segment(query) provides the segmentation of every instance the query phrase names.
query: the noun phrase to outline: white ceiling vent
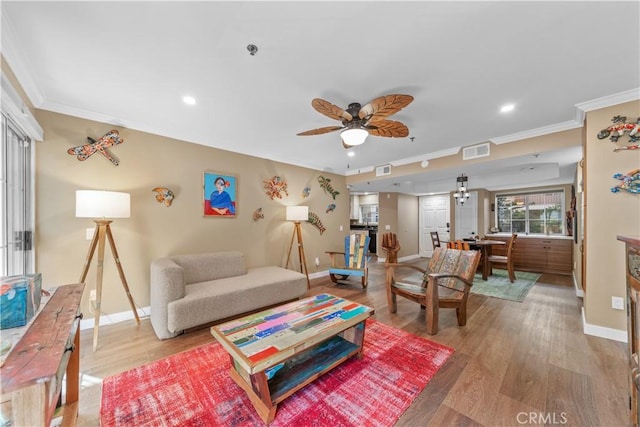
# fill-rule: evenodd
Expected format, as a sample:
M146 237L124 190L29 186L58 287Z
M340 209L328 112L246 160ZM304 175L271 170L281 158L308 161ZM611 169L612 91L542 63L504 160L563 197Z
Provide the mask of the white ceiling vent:
M388 175L392 174L391 173L391 165L389 164L390 165L385 165L376 167L376 177Z
M483 157L490 156L490 143L484 143L477 145L463 148L463 160L468 160Z

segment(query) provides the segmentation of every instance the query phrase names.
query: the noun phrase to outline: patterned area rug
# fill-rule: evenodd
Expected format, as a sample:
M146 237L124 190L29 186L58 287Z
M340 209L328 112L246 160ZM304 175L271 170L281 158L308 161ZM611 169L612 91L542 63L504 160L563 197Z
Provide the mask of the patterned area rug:
M390 426L394 424L453 353L452 349L373 320L369 318L365 335L363 360L351 359L278 404L275 420L269 426ZM218 343L214 342L105 379L103 383L100 413L102 426L263 426L248 397L229 377L230 361L228 354Z
M516 279L513 284L509 280L507 271L494 268L492 276L489 276L487 281L482 280L482 274L475 274L473 285L471 289L472 294L473 293L512 301L523 302L532 286L534 285L541 275L536 273L523 272L515 271Z

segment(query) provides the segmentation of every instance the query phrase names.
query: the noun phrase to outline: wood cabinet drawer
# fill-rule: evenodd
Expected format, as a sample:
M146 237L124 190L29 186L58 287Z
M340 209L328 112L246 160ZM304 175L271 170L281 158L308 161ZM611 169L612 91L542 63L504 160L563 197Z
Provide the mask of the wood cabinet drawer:
M573 241L569 239L526 237L519 237L516 241L513 252L515 270L543 273L571 274L573 263ZM493 246L492 253L496 255L506 255L507 246ZM508 242L509 237L503 236L490 236L491 240L499 240Z

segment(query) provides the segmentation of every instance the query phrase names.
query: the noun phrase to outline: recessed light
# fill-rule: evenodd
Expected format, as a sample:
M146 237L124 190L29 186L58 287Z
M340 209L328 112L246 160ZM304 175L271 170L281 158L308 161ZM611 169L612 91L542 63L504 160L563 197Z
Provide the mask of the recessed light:
M500 112L503 113L507 113L512 111L515 109L515 105L513 104L505 104L500 108Z
M194 97L190 96L184 96L183 98L183 102L188 105L194 105L196 104L196 100Z
M355 156L355 152L351 151L348 151L347 155L350 157L351 157Z

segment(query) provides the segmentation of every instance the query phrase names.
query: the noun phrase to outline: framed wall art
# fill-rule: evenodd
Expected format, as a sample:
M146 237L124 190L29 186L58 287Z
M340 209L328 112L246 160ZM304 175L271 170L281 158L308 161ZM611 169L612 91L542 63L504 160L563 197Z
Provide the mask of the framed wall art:
M216 172L204 171L203 188L204 188L203 197L203 210L204 216L211 217L224 217L231 218L236 217L238 208L237 203L237 180L235 176Z

